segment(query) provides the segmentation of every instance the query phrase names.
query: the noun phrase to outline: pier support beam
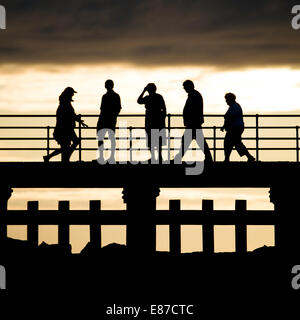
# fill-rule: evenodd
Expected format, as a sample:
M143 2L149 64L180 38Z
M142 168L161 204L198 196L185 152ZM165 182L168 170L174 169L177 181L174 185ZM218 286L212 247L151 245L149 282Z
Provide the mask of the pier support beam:
M157 186L142 184L138 185L128 185L123 190L123 200L127 205L128 219L126 240L128 249L133 252L146 255L154 253L156 250L156 226L153 220L153 216L156 209L156 198L159 196L160 190Z
M270 201L274 204L275 212L279 214L279 223L275 227L275 245L282 249L284 254L294 254L300 251L300 201L299 199L300 195L300 191L297 187L297 184L291 181L289 184L273 185L270 189Z

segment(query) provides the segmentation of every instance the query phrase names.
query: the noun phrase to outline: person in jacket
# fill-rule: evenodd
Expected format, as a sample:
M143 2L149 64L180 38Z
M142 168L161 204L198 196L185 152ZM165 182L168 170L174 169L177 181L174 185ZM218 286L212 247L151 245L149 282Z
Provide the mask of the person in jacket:
M236 101L236 96L232 93L226 93L225 98L226 102L229 107L224 117L225 121L221 131L226 131L225 139L224 140L224 144L225 162L229 162L231 153L234 147L235 147L240 156L247 156L249 162L255 161L255 159L249 152L246 147L242 142L242 134L244 130L243 112L241 107Z
M183 84L183 89L187 92L188 96L183 111L183 119L186 130L191 130L191 134L187 135L185 132L182 138L181 147L181 153L178 153L175 157L175 162L182 158L188 149L193 140L196 140L200 148L200 141L197 141L197 134L197 130L202 130L202 124L204 123L203 108L203 99L201 94L195 89L194 84L191 80L186 80ZM205 139L204 140L204 146L205 162L212 162L212 157L210 152L209 147Z

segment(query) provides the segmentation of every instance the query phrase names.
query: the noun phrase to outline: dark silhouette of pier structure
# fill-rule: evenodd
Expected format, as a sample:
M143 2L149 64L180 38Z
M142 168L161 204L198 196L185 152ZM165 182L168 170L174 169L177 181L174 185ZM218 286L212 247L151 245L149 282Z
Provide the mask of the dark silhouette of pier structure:
M234 225L236 232L236 253L242 254L247 252L247 225L275 225L275 246L288 252L299 248L299 218L296 211L299 207L298 196L298 188L300 168L299 159L299 126L274 125L260 126L259 121L263 118L272 118L279 119L280 115L247 115L255 123L245 128L254 132L254 136L243 138L255 144L248 150L254 150L258 161L264 151L292 152L295 161L284 162L272 161L261 162L257 161L252 163L242 162L223 163L217 161L217 152L223 150L219 142L223 139L219 135L217 126L203 128L212 132L212 136L206 135L215 162L205 166L204 173L200 175L188 176L185 171L188 164L117 164L100 165L95 161L82 161L86 151L96 151L97 145L95 137L88 136L83 130L95 130L94 126L84 129L79 125L78 134L80 141L78 152L78 161L69 163L53 162L48 163L36 162L1 162L0 167L2 175L0 190L1 213L0 218L0 238L7 238L7 225L28 225L28 242L33 246L38 246L38 225L58 225L58 241L61 246L69 246L70 225L90 225L90 243L96 247L101 246L101 225L127 225L127 246L129 250L146 254L153 254L156 249L156 225L170 225L170 254L179 254L181 250L181 225L203 225L203 253L214 254L214 225ZM38 202L29 202L27 211L7 211L7 203L14 188L123 188L123 199L127 206L126 211L113 211L101 210L101 201L91 201L89 211L70 210L68 201L60 202L57 211L40 211ZM156 210L156 200L160 192L160 188L270 188L270 199L275 205L274 211L253 211L247 210L246 200L236 200L236 206L234 211L214 210L213 200L202 200L202 210L181 210L180 200L170 200L169 210L160 211ZM0 147L0 151L16 151L21 152L37 151L49 153L54 149L51 134L53 127L40 125L32 126L0 126L1 141L12 143L17 140L30 145ZM2 137L1 130L26 130L46 132L46 136L40 137ZM260 146L266 142L279 142L291 141L294 146ZM276 130L277 136L268 137L259 135L261 130ZM1 118L20 118L43 119L50 116L6 116ZM168 129L182 128L171 123L176 116L168 115ZM128 148L121 150L117 146L117 151L132 151L133 146L131 138ZM285 137L279 133L284 129L294 133ZM44 143L43 147L30 146L31 141ZM132 139L132 129L144 127L128 127L127 133ZM98 116L83 116L87 122ZM95 143L94 147L83 146L87 142ZM171 144L176 137L170 137L169 142ZM131 117L141 117L139 114ZM300 116L290 116L295 118Z

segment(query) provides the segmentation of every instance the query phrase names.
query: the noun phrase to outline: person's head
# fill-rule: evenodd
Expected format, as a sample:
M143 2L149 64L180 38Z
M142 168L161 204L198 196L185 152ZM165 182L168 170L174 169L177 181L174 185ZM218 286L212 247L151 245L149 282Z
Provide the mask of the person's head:
M235 94L231 93L226 93L225 98L226 102L229 106L233 104L234 102L235 104L236 98Z
M153 83L149 83L146 88L147 88L147 90L149 94L153 94L156 93L157 88L155 84Z
M190 80L186 80L185 82L184 80L183 86L185 91L188 93L192 92L194 89L194 83Z
M67 87L61 94L59 98L60 102L68 102L73 101L72 99L75 93L78 93L71 87Z
M108 91L113 89L114 87L114 82L111 80L107 80L105 83L105 87Z

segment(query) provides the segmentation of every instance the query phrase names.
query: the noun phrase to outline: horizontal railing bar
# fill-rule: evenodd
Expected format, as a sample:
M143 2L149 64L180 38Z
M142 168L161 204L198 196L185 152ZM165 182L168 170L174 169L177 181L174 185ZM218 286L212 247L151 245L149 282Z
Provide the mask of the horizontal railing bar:
M20 141L18 140L23 141L46 141L47 139L47 137L43 138L31 138L33 137L27 138L17 138L3 137L5 138L0 138L0 141ZM54 138L50 138L49 140L55 140ZM94 139L95 141L95 138Z
M48 126L0 126L1 131L2 130L20 129L36 130L43 130L48 128ZM259 129L296 129L296 126L259 126ZM146 128L143 126L132 126L130 127L116 127L116 130L136 130L136 129L140 130L144 130ZM203 126L202 129L205 130L221 129L223 127L209 126ZM186 129L186 127L180 126L171 126L171 129L178 129L182 130ZM256 127L254 126L245 126L245 130L249 130L256 129ZM95 130L98 128L94 127L86 127L88 128L84 128L84 130ZM49 130L50 128L52 130L56 128L54 126L50 127L49 125ZM79 127L75 127L75 129L79 129Z
M25 129L32 130L34 129L43 130L47 129L48 126L17 126L19 127L13 126L1 126L0 129L4 130L19 129ZM54 129L56 127L50 127L50 129Z
M0 141L30 141L44 141L48 139L46 138L48 137L40 138L30 137L26 138L22 137L23 138L13 137L2 137L1 136ZM290 137L262 137L258 139L261 140L280 140L295 141L296 138ZM98 137L94 136L96 137L82 137L82 141L96 141ZM210 137L205 137L206 140L219 140L223 141L225 137L218 137L214 138L215 137ZM115 140L125 140L125 141L129 140L129 137L115 137ZM146 140L146 137L132 137L132 140ZM246 140L256 140L256 138L254 137L244 137L241 139ZM180 140L183 138L181 137L171 137L167 139L174 140ZM108 141L111 140L107 137L105 137L104 140ZM55 141L55 139L53 138L49 138L48 140Z
M49 148L51 149L43 148L0 148L0 151L48 151L46 150L53 151L59 149L57 148ZM297 148L274 148L268 147L270 148L259 148L259 150L266 151L282 151L286 150L293 151L297 150ZM116 151L147 151L150 149L146 148L115 148ZM80 150L85 151L96 151L99 149L95 148L83 148ZM224 151L224 148L215 148L211 147L210 150ZM192 150L196 151L197 150L202 150L199 148L194 148L190 150ZM249 150L256 150L256 148L252 147L254 148L246 148ZM180 148L173 148L170 150L180 150ZM166 148L162 148L162 150L169 150ZM108 149L104 149L106 150L110 150L109 147Z

